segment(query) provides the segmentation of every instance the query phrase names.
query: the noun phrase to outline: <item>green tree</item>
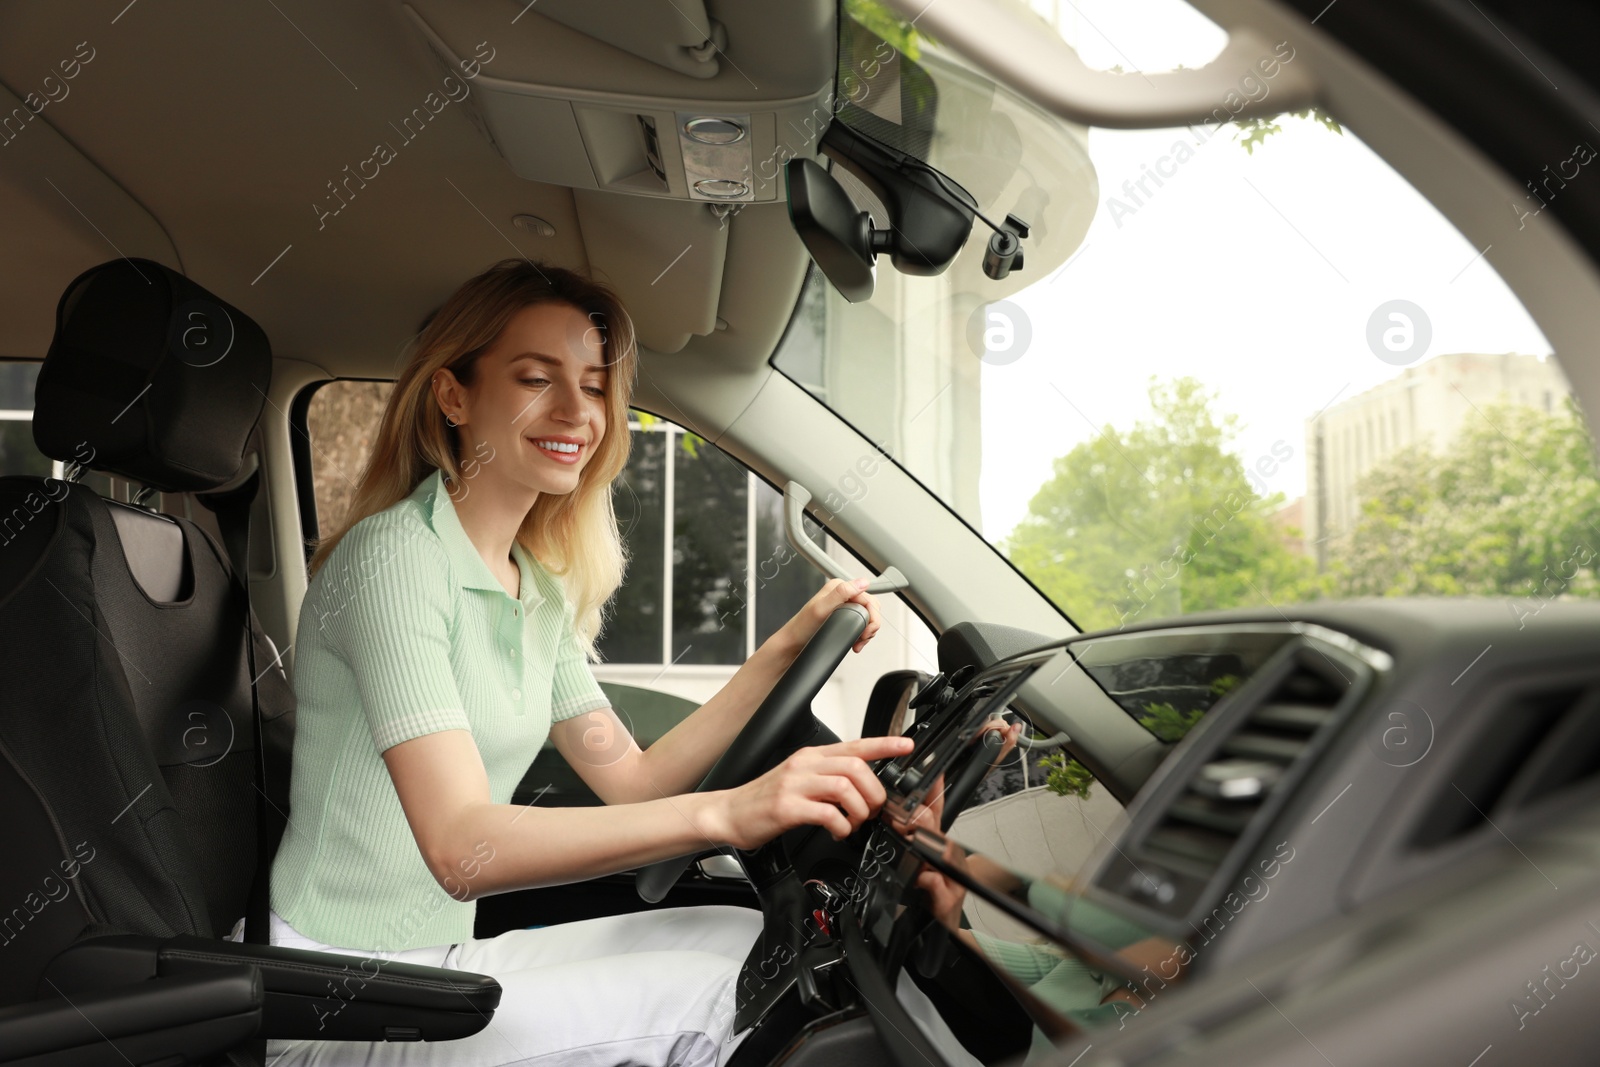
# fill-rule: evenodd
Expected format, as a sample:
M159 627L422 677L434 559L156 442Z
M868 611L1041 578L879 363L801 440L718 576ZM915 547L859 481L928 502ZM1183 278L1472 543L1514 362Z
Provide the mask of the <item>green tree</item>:
M1045 787L1058 796L1076 796L1081 800L1087 800L1096 780L1088 769L1077 760L1060 751L1041 758L1039 765L1047 770Z
M1196 707L1181 712L1170 702L1146 703L1144 713L1138 717L1143 725L1163 741L1174 742L1180 740L1200 721L1206 709Z
M1600 595L1600 482L1597 478L1594 445L1575 402L1569 399L1563 411L1547 413L1522 405L1490 407L1469 422L1447 456L1436 455L1421 446L1402 450L1373 467L1356 485L1363 506L1351 534L1330 544L1330 572L1337 595L1505 595L1541 598Z
M898 51L913 60L920 58L920 42L932 42L932 38L917 28L913 22L876 0L844 0L844 10L847 15L879 37L893 45Z
M1250 154L1271 135L1282 132L1281 120L1288 115L1303 119L1312 119L1331 132L1342 135L1342 127L1325 109L1315 105L1295 111L1280 114L1274 118L1260 117L1233 120L1233 124L1242 131L1242 136L1237 136L1236 141Z
M1253 490L1241 459L1227 449L1239 428L1237 417L1214 412L1215 398L1195 378L1185 377L1166 383L1150 382L1151 417L1120 433L1111 427L1054 461L1053 476L1036 492L1026 517L1000 546L1008 558L1085 629L1117 628L1138 621L1208 609L1305 599L1320 590L1311 560L1290 550L1268 516L1284 501L1281 493L1264 499Z

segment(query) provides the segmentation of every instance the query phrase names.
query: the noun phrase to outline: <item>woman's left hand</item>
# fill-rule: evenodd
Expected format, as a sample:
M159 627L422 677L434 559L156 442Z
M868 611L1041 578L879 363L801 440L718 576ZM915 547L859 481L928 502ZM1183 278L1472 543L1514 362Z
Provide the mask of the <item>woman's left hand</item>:
M872 579L862 578L852 581L835 578L829 580L774 636L785 643L793 655L797 655L813 637L832 612L844 604L852 602L862 605L869 613L869 621L852 647L852 651L859 653L877 632L881 624L880 610L874 596L863 590Z

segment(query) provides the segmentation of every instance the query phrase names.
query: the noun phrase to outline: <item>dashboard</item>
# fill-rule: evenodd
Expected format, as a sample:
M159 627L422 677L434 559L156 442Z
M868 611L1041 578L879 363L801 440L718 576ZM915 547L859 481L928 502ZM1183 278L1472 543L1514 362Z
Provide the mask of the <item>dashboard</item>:
M1600 798L1600 603L1552 600L1533 616L1507 599L1416 599L1353 601L1272 611L1214 613L1050 642L1011 628L962 623L939 641L941 679L958 681L906 731L918 739L916 751L879 770L895 807L912 812L936 774L953 766L984 720L1008 704L1051 734L1067 721L1047 706L1024 705L1019 694L1048 692L1051 678L1078 672L1105 702L1097 713L1130 715L1156 737L1164 752L1126 807L1126 820L1064 893L985 894L1035 931L1136 984L1138 967L1118 965L1117 950L1151 936L1181 946L1185 980L1196 980L1429 879L1481 877L1485 857ZM864 886L862 925L887 931L894 915L873 902L899 900L908 871L940 854L937 842L911 837L911 861L887 865L881 843L871 842L857 877Z

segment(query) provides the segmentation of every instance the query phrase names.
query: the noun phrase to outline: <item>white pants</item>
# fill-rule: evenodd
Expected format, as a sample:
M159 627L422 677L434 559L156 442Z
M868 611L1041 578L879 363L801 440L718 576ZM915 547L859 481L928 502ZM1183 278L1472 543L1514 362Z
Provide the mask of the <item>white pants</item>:
M721 1067L751 1030L732 1035L737 974L763 926L761 912L743 907L714 905L650 910L527 929L513 929L489 939L389 953L380 958L491 975L503 986L502 999L487 1028L469 1037L445 1042L268 1041L266 1067L701 1067ZM983 1067L958 1041L920 989L902 971L896 996L953 1067ZM366 956L372 952L324 945L300 934L273 912L271 944Z

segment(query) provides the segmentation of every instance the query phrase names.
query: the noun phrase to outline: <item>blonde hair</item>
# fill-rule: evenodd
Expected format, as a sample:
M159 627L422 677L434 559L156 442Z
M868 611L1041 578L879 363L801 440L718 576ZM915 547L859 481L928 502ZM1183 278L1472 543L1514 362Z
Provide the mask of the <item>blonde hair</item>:
M496 341L512 317L526 306L563 302L585 313L601 335L609 379L606 393L607 429L573 492L562 495L541 493L518 529L516 540L553 575L557 575L574 610L577 636L591 659L597 658L596 641L604 623L604 609L622 580L628 559L612 503L611 484L626 465L632 441L627 420L638 367L635 331L627 313L613 290L572 271L518 259L505 259L463 283L426 322L385 406L374 446L345 517L333 533L319 540L308 567L313 577L346 533L359 522L403 500L437 468L454 484L464 480L459 460L459 430L448 421L435 400L430 383L438 370L449 369L464 386L473 386L478 358Z

